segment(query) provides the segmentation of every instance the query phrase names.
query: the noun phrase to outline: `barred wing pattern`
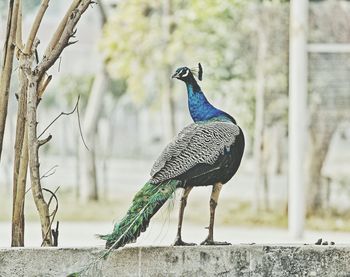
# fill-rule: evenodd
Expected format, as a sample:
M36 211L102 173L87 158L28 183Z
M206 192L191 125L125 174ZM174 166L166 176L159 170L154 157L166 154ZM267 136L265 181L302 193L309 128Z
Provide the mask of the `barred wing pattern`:
M239 127L231 122L212 121L214 122L198 123L194 123L186 127L169 143L160 156L155 162L151 171L151 183L159 183L176 177L184 173L198 164L202 163L211 165L215 163L220 154L224 154L225 150L229 151L230 147L235 141L240 132Z

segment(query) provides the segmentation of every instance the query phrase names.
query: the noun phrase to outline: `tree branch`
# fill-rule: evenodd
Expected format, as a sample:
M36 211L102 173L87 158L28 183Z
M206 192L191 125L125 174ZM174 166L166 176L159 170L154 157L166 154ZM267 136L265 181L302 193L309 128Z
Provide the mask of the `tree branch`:
M49 75L46 79L42 79L42 80L39 85L38 94L38 95L39 100L42 96L48 85L51 81L52 79L52 75Z
M27 42L25 46L25 51L24 49L25 54L29 54L32 50L33 44L35 39L40 25L43 17L45 13L48 6L50 0L42 0L40 7L36 16L29 35Z
M38 64L34 71L37 71L40 79L43 75L55 62L61 54L64 48L68 46L70 38L75 35L74 29L81 16L89 6L91 4L91 0L75 0L70 7L53 37L48 48L47 49L43 58L42 62Z
M56 168L59 166L57 165L56 165L52 167L39 178L41 179L46 178L54 174L55 174L56 170Z
M75 105L72 111L68 112L62 112L57 116L56 117L52 122L50 122L48 126L42 131L38 137L39 138L56 122L61 116L65 115L67 116L72 114L77 110L80 98L80 96L79 96Z
M16 38L16 45L18 49L16 57L19 59L19 55L18 53L23 51L24 45L23 46L22 35L22 0L19 0L19 7L17 21Z
M3 62L0 75L0 157L1 159L2 148L5 128L7 113L9 93L12 72L14 51L15 45L18 12L19 10L19 0L11 0L9 4L6 39L5 38L4 51Z
M48 137L42 140L40 140L38 141L39 145L40 148L42 146L51 140L52 139L52 135L50 134Z
M14 0L10 0L9 3L8 14L6 32L6 36L4 44L4 49L3 58L2 69L5 68L8 55L8 50L9 46L12 42L11 41L12 32L11 31L13 22L14 6Z
M62 19L53 36L52 37L50 42L45 52L44 57L44 58L49 56L52 50L57 44L62 35L64 29L67 23L68 19L73 11L78 5L80 1L81 0L74 0L71 5Z

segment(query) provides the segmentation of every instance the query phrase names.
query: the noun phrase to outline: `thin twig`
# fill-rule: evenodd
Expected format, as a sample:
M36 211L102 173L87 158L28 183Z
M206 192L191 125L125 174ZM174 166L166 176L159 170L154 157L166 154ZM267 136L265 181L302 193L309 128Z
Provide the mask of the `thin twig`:
M53 198L54 198L56 202L56 206L54 210L50 216L51 217L52 215L52 219L51 219L47 230L46 231L42 241L41 246L43 246L48 235L51 230L52 224L55 218L56 214L58 210L58 199L56 195L56 193L59 188L59 187L54 191L56 192L52 192L51 190L44 188L41 189L44 190L50 193L51 195L50 199L48 203L48 208L52 199Z
M74 30L73 28L73 31L71 35L71 38L75 38L76 37L77 29L76 27Z
M76 103L73 110L70 112L62 112L46 127L41 133L38 137L38 139L63 115L68 115L66 116L73 114L76 110L78 120L79 132L83 143L86 149L89 150L89 149L85 141L82 131L79 108L80 95L79 95Z
M58 186L53 193L50 198L48 202L48 206L50 206L52 200L56 194L57 192L60 188L60 186ZM52 216L52 214L49 215Z
M56 168L59 166L57 165L56 165L52 167L41 176L40 179L46 178L51 176L56 173ZM31 189L31 187L30 187L26 190L25 194L27 194Z
M52 75L48 75L48 76L43 82L43 79L40 83L38 91L38 98L40 99L42 96L48 85L52 79Z
M35 49L35 59L37 65L39 62L39 57L37 49Z
M79 95L76 103L73 110L70 112L62 112L57 116L56 117L41 133L38 137L38 139L55 123L61 116L65 115L67 116L73 114L78 108L79 101L80 99L80 95Z
M73 40L75 41L68 41L67 46L72 45L78 42L78 40Z
M56 170L56 168L59 166L57 165L56 165L52 167L41 176L40 179L46 178L54 174L55 174Z
M82 131L80 116L79 107L77 109L77 115L79 130L82 141L86 149L89 151L89 149L84 139Z
M38 143L39 147L43 146L45 144L51 140L52 139L52 135L50 134L48 137L42 140L39 140Z

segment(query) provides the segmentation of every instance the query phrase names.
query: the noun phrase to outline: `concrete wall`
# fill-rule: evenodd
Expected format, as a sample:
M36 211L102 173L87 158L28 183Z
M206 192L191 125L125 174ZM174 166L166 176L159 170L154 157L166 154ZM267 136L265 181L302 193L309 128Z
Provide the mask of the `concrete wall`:
M280 277L287 276L343 276L350 276L350 245L338 246L291 245L232 245L234 246L168 247L131 247L113 251L107 259L91 267L85 276L251 276L276 276ZM0 276L64 276L86 264L105 252L100 248L71 248L67 249L59 248L47 248L33 249L23 248L13 249L0 249Z

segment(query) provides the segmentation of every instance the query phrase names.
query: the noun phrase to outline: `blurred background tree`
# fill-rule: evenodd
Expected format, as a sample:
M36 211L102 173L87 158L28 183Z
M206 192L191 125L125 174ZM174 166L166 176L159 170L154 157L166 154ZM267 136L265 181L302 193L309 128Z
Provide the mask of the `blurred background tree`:
M172 69L183 64L195 66L200 62L205 65L205 76L210 76L210 87L206 88L209 94L218 96L227 95L233 96L234 87L232 78L236 75L248 75L246 68L239 68L239 54L235 52L235 38L233 32L234 28L239 25L240 14L244 1L228 1L224 3L220 1L188 1L166 1L176 13L176 15L164 15L164 3L160 1L140 1L122 2L111 15L111 19L106 26L104 35L101 45L105 61L112 76L127 79L128 92L132 94L135 102L140 103L152 103L152 105L160 105L162 97L165 92L162 85L164 79L170 78L172 72L168 72L167 77L163 75L164 64L171 65ZM170 17L169 22L170 34L167 42L162 41L163 33L164 16ZM178 99L179 93L174 93L173 98ZM163 125L169 125L169 121L165 121ZM183 92L180 99L185 99ZM220 95L214 92L220 90ZM161 44L167 43L166 48ZM175 126L176 130L180 129Z

